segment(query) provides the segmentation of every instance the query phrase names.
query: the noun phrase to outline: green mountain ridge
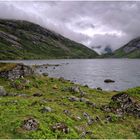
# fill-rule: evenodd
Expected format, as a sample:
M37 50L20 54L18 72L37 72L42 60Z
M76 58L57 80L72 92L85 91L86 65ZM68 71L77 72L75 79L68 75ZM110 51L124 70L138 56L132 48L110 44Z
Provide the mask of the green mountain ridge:
M138 37L134 39L129 42L125 45L116 50L111 54L107 54L103 55L104 59L105 57L118 58L140 58L140 37Z
M44 59L65 58L94 58L98 56L96 52L81 44L66 38L54 32L42 27L41 26L27 21L17 20L8 20L0 19L0 58L1 60L14 59Z

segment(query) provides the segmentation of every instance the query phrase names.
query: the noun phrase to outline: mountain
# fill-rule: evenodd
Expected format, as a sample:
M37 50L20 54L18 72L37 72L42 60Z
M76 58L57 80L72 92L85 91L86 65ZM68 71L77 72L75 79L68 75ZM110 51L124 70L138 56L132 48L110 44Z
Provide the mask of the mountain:
M99 55L94 51L81 44L64 37L54 32L44 28L39 25L30 22L19 20L8 20L0 19L0 58L1 60L8 59L42 59L63 58L94 58Z
M122 47L113 52L112 56L111 54L110 57L121 58L140 58L140 37L137 38L132 40Z

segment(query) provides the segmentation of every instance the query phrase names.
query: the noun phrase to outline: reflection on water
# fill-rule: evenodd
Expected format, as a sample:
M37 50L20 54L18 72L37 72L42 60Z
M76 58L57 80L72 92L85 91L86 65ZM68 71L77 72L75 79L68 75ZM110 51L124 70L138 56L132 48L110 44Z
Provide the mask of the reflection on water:
M140 60L136 59L70 59L72 60L66 59L67 60L60 59L62 60L34 60L16 61L13 62L21 62L28 65L37 64L41 65L42 64L59 64L62 66L55 67L41 68L42 73L43 72L47 72L51 77L63 77L66 79L85 85L86 84L91 87L94 88L100 87L104 89L105 90L122 90L133 87L140 86ZM106 79L110 79L115 80L115 83L108 83L110 84L104 83L105 78Z

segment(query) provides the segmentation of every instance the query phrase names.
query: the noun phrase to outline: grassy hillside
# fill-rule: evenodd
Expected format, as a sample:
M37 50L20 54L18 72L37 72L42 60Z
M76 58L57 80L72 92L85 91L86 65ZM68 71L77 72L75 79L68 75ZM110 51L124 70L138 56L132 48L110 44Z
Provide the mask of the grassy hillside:
M119 97L117 102L114 102L113 96L120 92L109 92L92 89L87 87L74 84L69 81L64 80L63 78L57 79L39 75L33 76L35 75L24 78L20 78L13 81L7 80L0 77L0 113L1 111L0 120L0 138L3 139L35 138L40 138L44 139L49 138L70 138L96 138L103 139L101 138L118 139L136 139L140 138L140 118L130 114L121 114L121 111L119 107L119 101L121 98ZM123 100L126 107L130 105L132 99L138 103L140 103L140 88L138 87L123 92ZM120 115L108 110L112 107L116 107L119 114ZM58 128L55 132L56 126L61 124L63 124L63 129ZM32 126L26 124L29 119ZM2 96L2 91L7 94ZM133 114L137 110L133 108ZM26 129L32 127L32 130ZM31 121L32 119L34 123L34 126ZM110 108L106 107L110 104ZM131 98L127 97L128 94ZM76 88L73 87L78 87L78 89ZM77 90L80 89L80 92ZM6 90L5 92L3 88ZM127 99L129 102L128 104Z
M132 40L128 43L122 47L113 52L113 54L112 55L108 55L108 56L118 58L140 58L140 37L137 38Z
M42 59L63 58L95 58L97 55L97 53L83 45L75 42L64 37L58 34L33 23L25 21L13 20L2 20L1 18L0 23L0 59Z

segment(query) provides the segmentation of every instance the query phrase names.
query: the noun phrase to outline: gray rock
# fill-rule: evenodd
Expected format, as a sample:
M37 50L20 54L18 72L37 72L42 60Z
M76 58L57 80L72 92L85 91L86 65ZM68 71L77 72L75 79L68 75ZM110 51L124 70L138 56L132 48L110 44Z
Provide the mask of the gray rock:
M25 94L18 94L15 96L24 97L29 97L29 95Z
M96 121L92 118L88 118L87 124L90 125L91 125Z
M72 102L76 101L80 101L80 99L74 96L72 96L67 99L70 99L68 100Z
M94 107L92 108L96 107L96 104L90 101L86 101L86 104L89 106Z
M109 115L108 114L105 118L107 122L112 122L113 121L111 116Z
M92 136L92 137L90 137L94 139L95 138L91 135L93 135L93 132L91 131L83 131L81 135L80 134L80 138L84 138L88 135Z
M127 103L132 104L133 101L132 100L128 94L120 93L115 95L111 98L114 102Z
M40 110L42 113L51 112L52 112L52 109L49 107L44 107Z
M42 73L43 76L48 76L48 73Z
M59 80L60 81L64 83L67 81L62 77L60 77Z
M78 116L76 116L76 120L82 120L82 118Z
M88 113L84 112L83 115L84 117L88 119L90 117Z
M84 98L80 98L80 102L83 102L89 106L94 107L96 107L96 104L90 101L89 100L89 99Z
M125 113L133 115L137 117L140 117L140 104L139 104L127 94L123 93L118 93L120 94L117 94L112 97L112 101L117 104L117 107L114 107L110 105L110 107L114 113L116 113L121 116L124 114L127 114Z
M36 97L41 97L43 95L40 93L34 93L33 96Z
M80 98L80 102L83 102L85 103L90 100L87 99L85 98Z
M68 110L63 110L63 113L67 115L70 115L72 113Z
M7 94L3 86L0 86L0 96L6 96Z
M53 127L52 125L52 129L55 133L56 129L58 131L60 131L67 134L68 132L69 134L69 129L67 125L63 123L56 123Z
M98 116L96 116L95 120L96 122L101 121L100 117Z
M80 88L77 86L72 86L74 87L70 87L69 90L70 92L75 93L80 93Z
M87 85L85 85L83 86L88 88L90 86Z
M106 112L111 112L111 108L107 105L103 105L100 109Z
M102 88L101 87L97 87L97 90L102 91Z
M32 67L21 64L17 64L13 69L6 71L1 71L0 73L0 77L2 77L10 80L14 80L21 77L33 75L34 73L34 71Z
M114 83L116 81L109 79L105 79L104 82L107 83Z
M86 95L86 93L80 89L79 88L80 96L81 97L82 97Z
M24 120L22 128L29 131L36 130L37 130L39 126L39 122L35 119L34 118L30 118L26 120Z
M95 121L88 113L84 112L83 115L87 120L87 124L90 125L92 125Z

